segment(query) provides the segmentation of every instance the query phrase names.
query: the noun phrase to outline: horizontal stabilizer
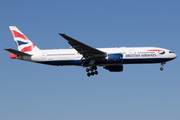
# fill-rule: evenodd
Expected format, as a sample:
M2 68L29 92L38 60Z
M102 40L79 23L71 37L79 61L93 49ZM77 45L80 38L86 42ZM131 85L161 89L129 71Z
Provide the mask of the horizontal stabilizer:
M4 49L11 53L21 56L30 56L32 55L22 52L9 48L6 48Z

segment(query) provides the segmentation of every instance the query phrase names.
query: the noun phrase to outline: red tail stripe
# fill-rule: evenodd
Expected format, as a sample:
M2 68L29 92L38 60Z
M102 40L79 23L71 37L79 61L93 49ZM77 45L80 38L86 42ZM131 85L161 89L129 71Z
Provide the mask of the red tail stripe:
M21 50L21 52L25 52L32 51L32 49L36 46L33 44L30 46L26 47Z
M11 30L11 32L14 38L17 37L24 38L22 39L29 40L25 35L18 32L14 30Z

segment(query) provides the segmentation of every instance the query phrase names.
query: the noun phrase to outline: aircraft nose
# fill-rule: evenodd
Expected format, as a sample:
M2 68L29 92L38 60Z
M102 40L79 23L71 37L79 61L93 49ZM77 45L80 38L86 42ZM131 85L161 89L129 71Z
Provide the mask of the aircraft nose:
M174 54L174 58L177 58L177 56L178 55Z
M177 56L174 52L172 55L172 59L175 59Z

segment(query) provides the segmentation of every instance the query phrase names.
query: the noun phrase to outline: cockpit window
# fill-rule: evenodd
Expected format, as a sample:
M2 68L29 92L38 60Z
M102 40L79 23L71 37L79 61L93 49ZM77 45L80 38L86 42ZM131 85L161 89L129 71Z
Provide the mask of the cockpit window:
M171 51L169 51L169 53L174 53Z

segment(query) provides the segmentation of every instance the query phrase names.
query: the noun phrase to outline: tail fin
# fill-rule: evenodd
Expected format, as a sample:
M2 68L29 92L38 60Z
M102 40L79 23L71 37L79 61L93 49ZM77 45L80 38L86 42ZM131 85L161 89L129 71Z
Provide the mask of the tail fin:
M19 51L24 52L28 52L37 51L40 49L26 37L16 26L9 26L10 29L13 36L14 40L16 43Z

